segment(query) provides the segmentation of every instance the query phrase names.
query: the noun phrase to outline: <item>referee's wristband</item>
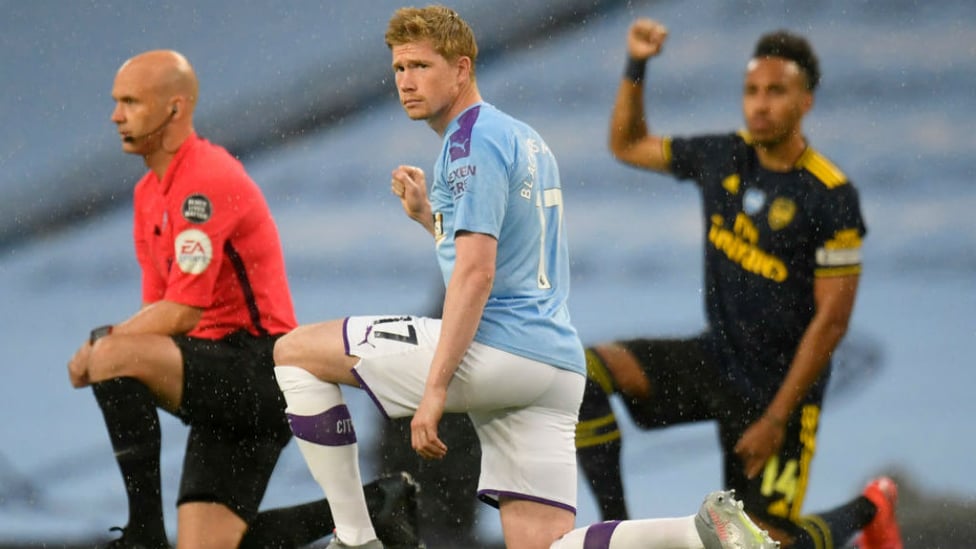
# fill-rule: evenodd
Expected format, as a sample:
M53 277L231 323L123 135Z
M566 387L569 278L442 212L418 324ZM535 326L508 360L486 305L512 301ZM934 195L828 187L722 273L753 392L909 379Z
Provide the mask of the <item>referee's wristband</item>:
M97 340L101 338L111 334L113 330L113 325L104 325L95 328L91 330L89 340L90 344L94 344Z
M647 59L639 60L629 56L625 66L624 77L632 82L636 84L641 84L645 78Z

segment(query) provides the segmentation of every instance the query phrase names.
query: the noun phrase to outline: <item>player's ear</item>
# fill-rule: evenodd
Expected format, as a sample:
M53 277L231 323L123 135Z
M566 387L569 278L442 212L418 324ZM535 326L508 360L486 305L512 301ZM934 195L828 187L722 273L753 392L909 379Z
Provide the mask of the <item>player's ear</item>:
M187 107L187 99L183 96L176 96L172 98L172 102L170 106L170 116L175 117L181 114L185 114Z
M459 56L457 60L456 65L458 72L458 82L463 83L472 79L473 71L473 64L471 58L466 56Z
M810 111L813 107L814 103L814 95L812 91L807 91L804 96L801 102L801 108L804 115Z

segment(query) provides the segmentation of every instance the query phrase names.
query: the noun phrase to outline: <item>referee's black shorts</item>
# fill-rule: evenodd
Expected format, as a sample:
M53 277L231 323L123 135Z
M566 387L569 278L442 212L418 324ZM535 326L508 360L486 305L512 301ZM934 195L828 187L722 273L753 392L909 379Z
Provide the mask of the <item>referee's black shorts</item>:
M237 331L217 341L183 336L173 337L182 354L184 369L184 383L182 401L175 415L190 427L177 504L198 501L225 504L248 523L254 518L280 453L292 436L284 413L285 403L274 376L273 349L277 336L253 336L245 331Z

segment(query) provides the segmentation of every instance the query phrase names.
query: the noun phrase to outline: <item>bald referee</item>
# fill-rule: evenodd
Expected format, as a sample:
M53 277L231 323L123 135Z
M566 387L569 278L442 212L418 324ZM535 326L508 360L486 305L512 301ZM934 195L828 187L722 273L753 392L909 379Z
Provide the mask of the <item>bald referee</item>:
M133 236L142 277L142 307L128 319L93 329L68 364L69 379L74 388L91 387L101 410L122 476L129 504L129 521L108 547L154 549L167 547L160 493L160 430L157 406L190 426L178 498L177 546L197 548L298 547L330 533L334 525L325 500L258 515L258 508L280 453L292 435L284 415L284 401L273 375L273 343L296 324L278 231L262 193L241 164L224 149L196 135L192 123L199 87L195 72L185 57L173 50L143 52L125 62L118 71L111 91L115 106L110 119L116 124L123 152L141 156L149 170L135 186ZM416 547L409 516L392 516L396 510L409 507L416 489L406 477L392 477L367 488L372 508L384 510L374 516L380 533L404 537Z

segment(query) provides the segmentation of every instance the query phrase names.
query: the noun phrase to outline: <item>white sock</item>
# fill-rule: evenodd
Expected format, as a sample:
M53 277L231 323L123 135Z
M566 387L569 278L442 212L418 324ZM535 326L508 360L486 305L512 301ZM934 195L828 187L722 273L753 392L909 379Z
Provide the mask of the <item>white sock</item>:
M287 404L286 413L300 450L312 475L322 488L328 499L336 527L336 536L347 545L359 545L376 538L365 502L358 460L358 447L352 421L338 385L320 380L304 369L290 366L275 366L275 374Z
M693 515L686 517L602 522L571 531L551 545L551 549L647 549L705 549L696 530Z

